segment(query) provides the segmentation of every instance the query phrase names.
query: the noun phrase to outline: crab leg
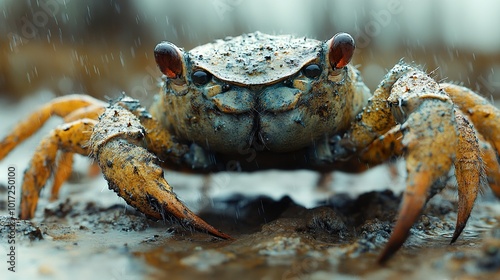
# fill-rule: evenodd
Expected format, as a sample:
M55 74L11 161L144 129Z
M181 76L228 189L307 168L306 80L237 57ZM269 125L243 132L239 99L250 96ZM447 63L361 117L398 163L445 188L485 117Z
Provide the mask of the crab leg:
M498 197L500 197L500 164L497 158L497 154L495 150L490 143L480 138L480 146L483 159L485 166L486 171L489 185L494 194Z
M79 109L93 105L95 106L106 107L107 104L97 99L84 95L70 95L68 96L60 97L53 100L34 112L27 118L18 124L14 129L11 134L7 135L0 143L0 160L4 158L7 154L23 141L34 133L53 115L64 117Z
M63 124L54 129L49 135L42 140L35 152L29 166L24 175L21 198L20 219L29 219L33 217L35 212L40 192L43 187L50 176L55 162L58 150L69 151L70 154L77 153L84 155L88 155L88 141L92 132L93 127L97 121L89 119L84 119L64 124Z
M401 126L397 125L391 129L382 136L376 139L365 149L360 153L358 157L360 161L369 165L377 165L387 161L390 157L403 155L404 150L405 148L401 141L403 138L403 133L401 129Z
M53 187L52 185L50 201L58 200L59 191L63 183L67 181L70 176L72 171L73 159L73 153L69 152L61 152L58 159L58 162L56 166L56 170L54 172Z
M472 122L481 137L481 149L486 167L486 171L488 176L490 187L498 198L500 196L500 166L499 162L500 144L500 134L495 132L500 131L500 110L493 105L487 100L469 89L464 87L452 84L441 84L441 87L446 91L453 101Z
M71 175L73 162L73 153L69 152L61 152L54 173L54 177L50 200L56 200L58 197L59 191L63 183L66 182L70 175ZM105 107L101 104L93 104L86 107L80 108L72 112L64 117L64 122L67 123L78 120L87 118L97 120L100 115L105 111Z
M129 204L148 216L157 219L165 219L173 216L183 224L204 230L213 235L225 239L232 239L228 235L216 229L197 216L178 199L172 188L164 178L164 174L158 158L143 147L152 142L148 138L145 128L141 124L136 116L129 111L119 106L113 106L105 111L99 123L95 126L90 143L91 143L92 157L98 162L110 188L123 198ZM168 150L169 146L164 148Z
M334 149L335 157L341 160L345 160L345 157L351 154L359 152L369 145L377 138L385 134L390 129L396 125L396 121L393 116L388 102L387 101L391 93L392 86L400 77L415 69L404 63L400 62L389 71L384 77L384 81L380 83L377 89L369 100L367 105L357 117L357 120Z
M484 136L485 139L493 144L498 154L500 151L500 132L500 109L497 108L488 101L471 90L464 87L452 84L441 84L441 87L446 91L453 101L472 122L479 133Z

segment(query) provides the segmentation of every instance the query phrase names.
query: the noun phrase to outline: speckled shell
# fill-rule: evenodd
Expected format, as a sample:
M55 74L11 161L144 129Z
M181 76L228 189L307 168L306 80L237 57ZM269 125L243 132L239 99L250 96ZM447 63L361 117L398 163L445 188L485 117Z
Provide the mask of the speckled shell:
M216 77L222 80L241 85L263 85L272 83L281 80L298 72L305 65L311 61L316 59L320 56L323 42L317 40L305 38L298 38L288 35L280 35L276 36L255 32L256 33L245 34L234 38L230 37L197 47L189 51L189 58L194 68L202 68L213 74Z

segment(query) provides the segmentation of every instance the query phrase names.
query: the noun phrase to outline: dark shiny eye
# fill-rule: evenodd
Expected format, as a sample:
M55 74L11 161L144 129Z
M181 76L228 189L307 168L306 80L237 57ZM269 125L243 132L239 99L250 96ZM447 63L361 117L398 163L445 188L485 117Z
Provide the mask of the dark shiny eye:
M198 86L201 86L207 84L211 79L211 74L205 71L201 70L198 70L193 73L192 74L191 78L193 83Z
M222 92L226 92L230 90L232 88L231 85L227 84L224 84L222 87Z
M291 87L289 88L293 87L293 81L289 78L288 78L283 81L283 85L287 87Z
M315 64L311 64L306 66L305 66L302 71L305 76L312 79L315 78L316 78L321 75L322 70L319 65Z

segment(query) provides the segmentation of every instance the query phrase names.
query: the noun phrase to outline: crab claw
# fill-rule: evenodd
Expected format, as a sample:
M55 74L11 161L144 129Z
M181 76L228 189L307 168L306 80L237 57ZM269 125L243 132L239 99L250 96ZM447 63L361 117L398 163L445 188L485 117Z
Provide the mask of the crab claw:
M457 117L456 117L459 134L455 163L455 170L458 186L458 212L456 226L452 239L450 243L454 243L464 229L471 212L479 191L481 187L487 186L487 179L485 173L485 165L481 157L481 152L478 139L473 127L461 113L457 112Z
M459 111L447 108L449 103L434 99L423 102L421 108L411 115L402 127L404 136L403 144L407 147L406 168L408 173L407 188L404 194L402 204L394 230L386 246L378 259L378 263L384 263L399 249L407 238L410 229L417 220L424 205L429 195L429 190L433 183L449 171L453 162L457 179L459 195L457 224L452 239L452 243L456 240L464 228L469 217L480 186L485 183L484 165L481 156L478 140L472 127ZM440 120L434 120L426 117L428 112L441 112L444 118Z
M148 216L155 219L164 220L173 217L180 221L182 225L192 227L203 230L217 237L224 239L232 239L230 236L216 229L197 216L178 199L172 188L165 180L163 174L163 170L159 165L157 158L151 154L144 148L125 142L126 140L116 139L108 142L100 149L98 157L102 171L110 187L129 204Z
M425 203L427 190L432 184L432 171L424 171L417 174L413 173L406 182L414 182L408 185L403 197L402 206L399 213L397 222L394 228L390 238L386 246L378 258L378 263L385 263L402 245L407 238L411 228L418 218ZM411 167L407 165L407 169Z
M98 162L104 176L108 182L109 188L113 190L129 204L148 216L157 219L165 220L169 218L180 221L182 225L196 228L207 232L217 237L225 239L232 239L230 236L216 229L197 216L178 199L172 188L164 178L164 172L157 157L142 146L145 142L145 130L136 117L130 112L118 106L112 106L105 111L101 117L101 121L95 125L90 142L93 158Z

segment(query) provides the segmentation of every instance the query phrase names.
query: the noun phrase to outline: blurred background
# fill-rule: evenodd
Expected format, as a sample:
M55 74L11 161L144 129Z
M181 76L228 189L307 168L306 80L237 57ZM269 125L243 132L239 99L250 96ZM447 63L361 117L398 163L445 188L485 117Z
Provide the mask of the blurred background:
M500 2L493 0L474 1L470 0L418 0L389 0L319 1L279 0L272 1L256 0L187 0L181 1L165 0L121 1L111 0L97 1L51 0L26 1L0 0L0 96L15 101L32 93L47 90L57 95L77 93L112 97L123 91L136 98L148 100L158 89L158 71L151 53L158 41L167 40L188 50L216 39L256 31L274 34L290 34L326 40L339 31L349 32L357 41L357 50L352 63L358 65L368 86L374 90L386 71L402 58L420 65L437 79L461 83L488 97L500 98L500 16Z

